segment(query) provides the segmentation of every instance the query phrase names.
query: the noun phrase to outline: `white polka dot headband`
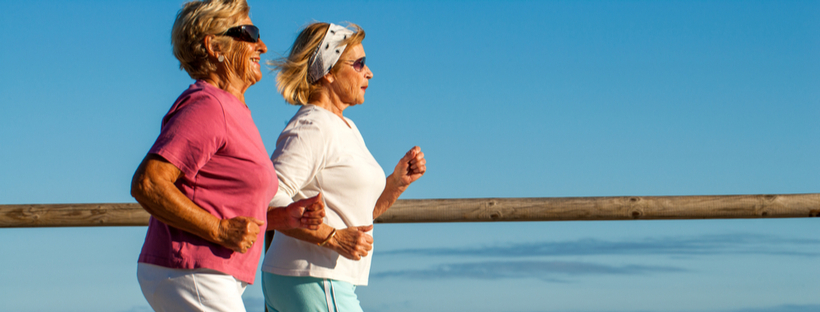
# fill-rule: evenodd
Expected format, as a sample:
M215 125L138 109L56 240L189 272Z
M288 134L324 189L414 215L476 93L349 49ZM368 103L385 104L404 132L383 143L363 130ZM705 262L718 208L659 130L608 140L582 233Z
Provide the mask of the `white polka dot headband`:
M348 37L354 34L353 30L331 23L320 45L311 57L309 61L308 78L308 82L312 84L320 79L329 72L339 59L347 45L343 43Z

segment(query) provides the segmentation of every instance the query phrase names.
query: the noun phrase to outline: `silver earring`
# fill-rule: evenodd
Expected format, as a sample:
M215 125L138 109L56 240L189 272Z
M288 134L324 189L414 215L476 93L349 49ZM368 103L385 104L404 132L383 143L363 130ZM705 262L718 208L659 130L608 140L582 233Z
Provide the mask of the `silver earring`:
M219 55L218 58L218 60L221 64L224 60L224 55Z

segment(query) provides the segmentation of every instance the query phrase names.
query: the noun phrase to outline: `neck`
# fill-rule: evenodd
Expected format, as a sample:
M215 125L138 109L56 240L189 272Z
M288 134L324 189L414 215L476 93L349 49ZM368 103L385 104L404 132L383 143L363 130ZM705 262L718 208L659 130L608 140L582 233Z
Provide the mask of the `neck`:
M341 100L336 94L326 88L322 88L318 93L311 97L308 104L316 105L325 109L335 114L344 120L343 111L351 105L342 102Z
M224 69L220 68L217 72L211 72L208 76L200 79L212 85L233 95L242 103L247 107L245 103L244 94L247 89L250 85L246 83L234 75L228 74Z

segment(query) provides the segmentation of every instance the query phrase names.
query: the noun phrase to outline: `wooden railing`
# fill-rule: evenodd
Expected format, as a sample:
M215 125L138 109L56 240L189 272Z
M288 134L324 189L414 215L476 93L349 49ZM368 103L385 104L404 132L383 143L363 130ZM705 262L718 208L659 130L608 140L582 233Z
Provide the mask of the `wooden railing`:
M635 220L692 219L767 218L795 218L820 216L820 194L786 194L782 195L726 195L704 196L641 196L595 197L531 198L438 199L398 200L395 205L374 222L378 223L457 222L521 221ZM66 227L89 226L146 226L150 215L136 203L115 204L48 204L26 205L0 205L0 227Z

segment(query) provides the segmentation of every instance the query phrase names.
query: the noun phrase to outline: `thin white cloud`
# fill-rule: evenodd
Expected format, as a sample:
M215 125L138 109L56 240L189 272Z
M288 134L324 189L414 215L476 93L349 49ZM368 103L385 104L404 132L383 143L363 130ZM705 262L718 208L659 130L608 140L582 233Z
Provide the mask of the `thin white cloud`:
M620 266L606 265L584 262L562 261L490 261L486 262L476 262L444 264L425 269L384 271L372 274L372 278L404 278L430 280L439 279L465 278L472 279L506 279L533 278L549 282L570 282L568 278L586 275L643 275L659 273L669 273L686 272L687 270L681 268L666 266L626 265Z
M729 254L758 254L813 257L820 256L820 252L815 251L820 247L820 239L798 239L784 238L772 235L738 233L733 234L680 237L650 238L632 241L609 241L594 239L583 239L572 241L522 243L499 246L482 246L463 248L428 248L391 250L380 252L380 255L401 255L412 254L425 256L503 257L508 258L538 256L584 256L607 255L706 255Z

